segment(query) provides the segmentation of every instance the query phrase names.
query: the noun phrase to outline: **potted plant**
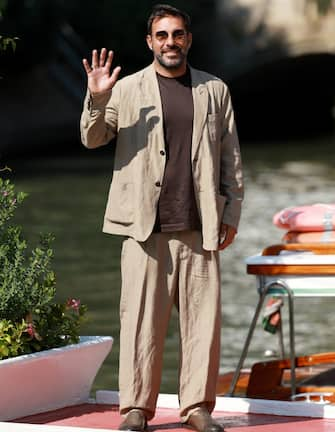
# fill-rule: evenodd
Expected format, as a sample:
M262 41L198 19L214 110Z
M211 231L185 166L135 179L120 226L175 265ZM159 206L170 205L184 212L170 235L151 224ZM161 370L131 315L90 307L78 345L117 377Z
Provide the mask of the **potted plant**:
M56 288L55 275L51 268L51 262L53 255L51 244L53 239L51 234L41 235L39 245L29 253L27 242L23 236L22 227L11 223L15 212L27 195L22 192L16 192L14 186L10 181L0 178L0 360L19 355L26 354L79 342L80 327L86 311L86 306L80 304L80 300L70 299L63 303L55 302Z
M77 299L70 298L61 303L55 301L56 289L55 275L51 267L53 252L51 245L53 238L51 234L41 235L39 244L29 252L27 242L24 237L22 227L12 223L14 214L27 195L22 192L16 192L14 184L8 179L0 178L0 382L7 391L0 394L0 420L7 420L87 401L92 383L99 368L112 346L112 337L80 337L80 330L87 308ZM22 394L29 394L29 398L23 398Z

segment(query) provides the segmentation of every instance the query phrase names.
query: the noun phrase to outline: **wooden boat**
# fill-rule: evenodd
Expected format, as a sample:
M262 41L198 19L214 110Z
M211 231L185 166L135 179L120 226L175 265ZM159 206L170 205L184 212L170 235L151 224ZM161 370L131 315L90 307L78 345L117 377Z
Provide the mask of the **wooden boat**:
M315 243L286 244L272 245L263 250L262 254L250 257L246 261L248 274L254 275L259 293L259 299L244 347L236 371L220 377L217 390L219 395L235 394L252 398L272 400L297 400L304 399L312 401L323 401L335 403L335 352L314 354L300 357L295 357L294 328L294 297L335 297L335 244ZM282 359L278 360L264 361L257 363L248 371L242 370L243 365L262 306L267 295L287 296L289 301L290 351L290 357L285 359L282 348ZM283 349L283 340L281 344Z
M289 358L281 360L272 360L255 363L250 370L242 370L235 388L234 394L243 397L272 400L284 400L289 401L292 399L291 388L291 367ZM335 403L335 352L329 353L321 353L297 357L295 362L296 382L296 393L294 396L294 400L304 399L318 402L322 400ZM217 395L227 395L229 392L234 372L220 375L217 385Z

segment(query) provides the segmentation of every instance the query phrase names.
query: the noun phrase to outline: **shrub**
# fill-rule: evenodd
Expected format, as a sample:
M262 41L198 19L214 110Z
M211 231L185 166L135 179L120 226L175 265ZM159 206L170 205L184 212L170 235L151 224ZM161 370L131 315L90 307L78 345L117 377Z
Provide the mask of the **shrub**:
M16 210L28 194L15 191L15 186L7 179L0 178L0 359L66 345L70 343L75 343L79 341L80 327L87 309L85 305L81 305L79 300L70 299L63 303L55 303L55 297L56 291L55 287L56 283L55 275L51 268L53 253L51 246L53 239L51 234L41 235L38 246L28 252L27 241L24 239L21 226L10 224Z

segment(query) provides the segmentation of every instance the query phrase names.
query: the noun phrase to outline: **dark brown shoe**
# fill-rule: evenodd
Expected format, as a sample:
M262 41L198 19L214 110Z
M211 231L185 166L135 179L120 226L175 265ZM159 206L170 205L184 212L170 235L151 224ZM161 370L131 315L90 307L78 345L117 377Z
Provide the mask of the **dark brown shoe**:
M129 431L142 431L146 430L147 426L147 420L144 412L140 409L131 409L127 414L125 419L119 426L118 430Z
M190 416L186 422L186 426L187 425L199 432L224 432L224 428L221 424L214 420L206 409L200 406L194 413L190 415Z

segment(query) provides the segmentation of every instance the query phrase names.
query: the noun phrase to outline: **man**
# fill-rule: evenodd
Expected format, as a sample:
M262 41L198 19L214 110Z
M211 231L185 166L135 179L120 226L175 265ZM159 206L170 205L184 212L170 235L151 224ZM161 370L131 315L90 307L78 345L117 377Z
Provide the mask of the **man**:
M113 52L103 48L100 53L93 51L91 65L85 58L83 62L88 78L88 90L81 121L82 140L85 146L93 148L106 144L117 136L113 176L104 221L104 232L125 236L121 256L122 285L120 307L121 330L120 337L120 413L126 417L118 429L143 431L154 415L161 377L163 345L172 306L176 305L179 312L181 346L180 351L179 393L181 421L200 432L220 432L224 428L209 415L214 408L220 353L220 293L219 250L231 244L237 231L243 194L240 155L231 102L227 86L219 79L189 66L186 58L192 42L189 15L168 5L156 5L148 21L147 45L153 53L153 64L142 70L118 81L120 66L111 71Z

